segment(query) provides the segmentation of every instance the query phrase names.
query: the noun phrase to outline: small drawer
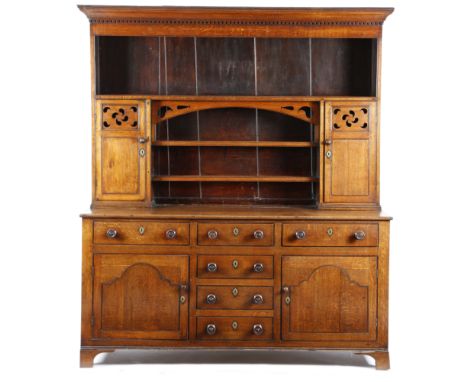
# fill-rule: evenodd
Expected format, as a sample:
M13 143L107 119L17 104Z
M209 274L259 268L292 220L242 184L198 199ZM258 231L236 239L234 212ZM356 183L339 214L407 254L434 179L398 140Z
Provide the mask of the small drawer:
M378 224L374 223L305 223L283 224L283 236L282 240L283 246L374 246L378 246Z
M98 221L94 223L94 242L97 244L142 244L165 245L189 245L189 223L169 222L127 221L109 222L111 221Z
M206 340L264 340L273 340L273 319L268 317L197 317L197 339Z
M218 309L241 310L266 310L273 309L273 287L241 286L197 286L197 309Z
M242 224L214 223L200 223L198 226L198 245L233 245L256 246L273 246L273 224Z
M200 278L241 278L264 279L269 279L273 277L273 256L255 255L198 255L197 262L197 276Z

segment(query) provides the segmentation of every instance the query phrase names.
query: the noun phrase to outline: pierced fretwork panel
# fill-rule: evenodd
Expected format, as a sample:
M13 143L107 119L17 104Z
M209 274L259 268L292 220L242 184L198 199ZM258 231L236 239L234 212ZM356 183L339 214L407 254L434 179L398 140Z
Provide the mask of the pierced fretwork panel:
M127 105L117 104L119 105L104 104L102 107L102 130L138 130L139 120L138 105Z
M353 131L361 131L369 128L369 111L367 107L333 107L332 125L335 130Z

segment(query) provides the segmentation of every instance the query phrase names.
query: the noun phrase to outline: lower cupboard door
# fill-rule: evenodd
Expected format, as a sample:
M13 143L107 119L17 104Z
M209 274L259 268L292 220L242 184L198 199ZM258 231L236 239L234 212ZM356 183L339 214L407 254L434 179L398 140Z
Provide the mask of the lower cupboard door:
M188 255L137 255L115 254L98 254L93 258L95 267L93 312L94 316L94 337L99 338L148 339L187 339L188 312Z
M282 306L282 340L311 341L371 341L376 339L377 266L377 257L301 256L282 256L282 283L283 287Z

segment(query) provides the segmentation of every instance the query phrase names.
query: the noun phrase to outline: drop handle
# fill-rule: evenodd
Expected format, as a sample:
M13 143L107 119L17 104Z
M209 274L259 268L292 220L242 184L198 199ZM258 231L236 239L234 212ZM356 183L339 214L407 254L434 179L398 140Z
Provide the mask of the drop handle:
M208 263L207 266L207 271L210 272L216 272L218 268L216 263Z
M215 294L208 294L206 298L206 302L209 304L215 304L217 302L217 298Z
M302 230L298 231L296 231L295 234L296 239L301 240L305 238L306 236L306 232Z
M252 299L252 303L258 305L263 304L264 300L262 295L258 294L257 294L255 295L254 295Z
M111 238L116 238L118 233L118 231L116 229L110 228L106 231L106 235L107 237L113 239Z
M264 267L263 263L255 263L253 266L253 268L254 272L259 273L263 272L264 271Z
M214 335L216 332L216 325L214 324L208 324L206 327L206 333L209 335Z
M214 240L218 238L218 232L215 230L213 229L208 231L207 235L209 239Z
M258 336L263 334L264 330L262 325L260 324L254 324L252 328L253 333Z
M354 238L357 240L362 240L366 237L366 233L365 232L361 230L362 231L358 231L354 233Z
M175 239L177 235L177 231L174 229L168 229L165 234L167 239Z
M253 233L254 238L259 240L264 238L264 232L261 230L255 230Z

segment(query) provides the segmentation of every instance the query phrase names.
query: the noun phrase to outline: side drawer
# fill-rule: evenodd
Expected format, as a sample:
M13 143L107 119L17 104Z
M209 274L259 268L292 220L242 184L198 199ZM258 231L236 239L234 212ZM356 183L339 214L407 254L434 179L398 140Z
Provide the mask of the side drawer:
M94 224L94 243L99 244L142 244L165 245L189 245L189 224L177 222L159 222L137 221L96 221Z
M242 310L266 310L273 309L273 288L262 286L197 286L197 309L219 309Z
M246 341L251 340L273 340L273 318L263 317L197 317L197 339L206 340L242 340Z
M197 260L197 276L200 278L242 278L265 279L273 278L273 256L263 255L198 255Z
M233 245L256 246L272 246L274 242L273 231L273 224L267 224L263 223L259 224L235 223L202 223L198 224L198 245Z
M339 223L334 222L330 223L305 223L283 224L283 233L282 242L283 246L374 246L378 246L378 234L379 232L377 223Z

